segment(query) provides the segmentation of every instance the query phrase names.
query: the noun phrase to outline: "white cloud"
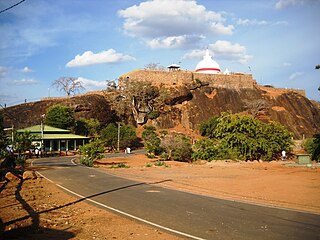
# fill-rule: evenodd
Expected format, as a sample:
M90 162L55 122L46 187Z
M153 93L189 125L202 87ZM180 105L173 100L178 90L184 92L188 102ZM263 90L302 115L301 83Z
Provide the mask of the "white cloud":
M303 73L301 72L296 72L292 73L289 77L289 80L294 80L298 78L298 77L303 75Z
M247 54L246 51L246 47L241 45L237 43L232 44L232 43L228 41L219 40L214 43L215 44L210 44L209 47L213 52L217 58L229 60L238 62L244 64L246 64L252 57L253 56Z
M91 91L94 90L98 90L105 89L107 88L106 81L102 81L102 82L100 81L92 80L81 77L80 78L79 76L78 81L82 83L83 87L87 90Z
M232 25L225 26L221 23L219 22L215 23L212 23L210 29L211 27L212 32L218 35L231 35L233 34L234 26Z
M292 64L288 62L284 62L283 65L284 67L288 67L292 65Z
M22 70L21 68L21 72L25 73L29 73L33 72L33 70L26 66L26 68L25 66Z
M13 83L15 85L35 85L39 83L38 81L31 79L23 79L19 80L14 80Z
M208 10L202 5L197 4L197 2L193 0L150 0L130 7L126 9L118 11L118 15L123 18L124 18L123 29L125 33L133 37L137 37L147 40L149 46L152 47L156 46L177 47L184 47L182 41L193 38L198 41L202 40L201 36L195 39L194 36L213 35L229 35L233 34L234 27L231 25L225 25L224 13L220 13ZM188 40L184 43L188 44Z
M247 54L246 52L246 48L243 46L237 43L233 44L232 43L228 41L219 40L214 43L209 45L209 49L213 54L213 58L228 60L238 62L242 64L246 64L252 57L252 56ZM194 50L189 53L185 54L183 58L187 59L203 57L205 54L205 50Z
M200 39L201 40L205 38L204 36L189 36L186 35L182 36L175 36L164 38L158 38L150 40L147 41L147 45L151 48L178 48L191 47L197 45Z
M103 51L99 53L94 53L91 51L87 51L80 55L75 56L75 58L70 61L66 64L66 67L76 67L92 65L106 63L114 63L126 61L135 60L135 58L128 55L125 55L121 53L117 53L114 49L108 49L110 50Z
M204 50L200 50L196 49L197 50L192 50L191 52L187 53L183 56L183 59L190 59L197 58L201 58L205 55L205 51Z
M284 9L288 7L298 5L302 5L307 2L314 2L318 0L277 0L279 1L275 4L275 8L278 9Z
M241 18L237 20L237 25L244 25L242 26L251 25L267 25L268 23L267 21L263 20L259 21L255 19L250 20L248 19L241 19Z

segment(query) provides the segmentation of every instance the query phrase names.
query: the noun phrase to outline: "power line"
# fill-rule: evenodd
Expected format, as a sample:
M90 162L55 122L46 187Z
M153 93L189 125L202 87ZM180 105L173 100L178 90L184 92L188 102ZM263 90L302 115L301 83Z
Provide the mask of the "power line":
M5 9L0 11L0 14L12 8L13 8L18 5L25 1L26 0L21 0L21 1Z

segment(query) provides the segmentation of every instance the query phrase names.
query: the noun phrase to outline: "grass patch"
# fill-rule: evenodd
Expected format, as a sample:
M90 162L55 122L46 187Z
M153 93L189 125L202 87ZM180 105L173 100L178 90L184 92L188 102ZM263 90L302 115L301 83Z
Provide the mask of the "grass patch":
M152 164L150 163L146 163L146 165L144 166L148 167L152 167Z
M155 161L157 162L153 165L157 166L161 166L168 167L168 165L165 165L167 164L163 161Z
M109 168L113 169L124 168L129 168L129 166L128 166L124 163L119 163L115 165L113 165Z

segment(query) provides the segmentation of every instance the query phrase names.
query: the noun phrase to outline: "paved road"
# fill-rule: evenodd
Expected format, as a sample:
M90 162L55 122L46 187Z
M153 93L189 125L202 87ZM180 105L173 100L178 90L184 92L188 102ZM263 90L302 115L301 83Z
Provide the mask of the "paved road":
M299 212L288 210L265 207L203 196L158 187L156 182L152 184L137 182L113 176L93 168L89 168L72 164L70 156L63 158L55 158L39 159L35 161L33 165L46 166L40 173L61 186L75 193L99 204L134 217L179 232L186 234L181 236L197 239L256 239L278 240L290 239L305 240L320 239L320 215Z

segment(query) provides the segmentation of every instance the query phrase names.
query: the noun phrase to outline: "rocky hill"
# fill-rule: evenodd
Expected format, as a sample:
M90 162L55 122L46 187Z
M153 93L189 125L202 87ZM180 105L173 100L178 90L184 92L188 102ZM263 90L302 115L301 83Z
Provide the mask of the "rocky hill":
M269 87L263 87L257 85L253 88L232 89L228 88L221 88L208 84L186 84L165 86L170 93L165 103L166 107L161 113L159 117L153 120L148 120L148 124L152 124L157 127L163 129L174 128L183 130L189 133L196 133L201 123L209 118L222 112L228 111L234 113L242 112L250 114L264 121L276 121L284 125L294 133L295 138L300 139L304 137L309 137L316 133L320 133L320 113L319 104L312 102L302 95L294 91ZM4 126L9 127L13 124L16 129L22 128L33 125L40 124L40 116L45 113L48 107L57 104L67 105L74 109L76 118L97 118L103 125L113 121L115 116L114 112L111 107L110 100L106 95L101 92L95 92L68 98L54 98L44 99L38 102L27 103L1 109L0 113L4 116Z

